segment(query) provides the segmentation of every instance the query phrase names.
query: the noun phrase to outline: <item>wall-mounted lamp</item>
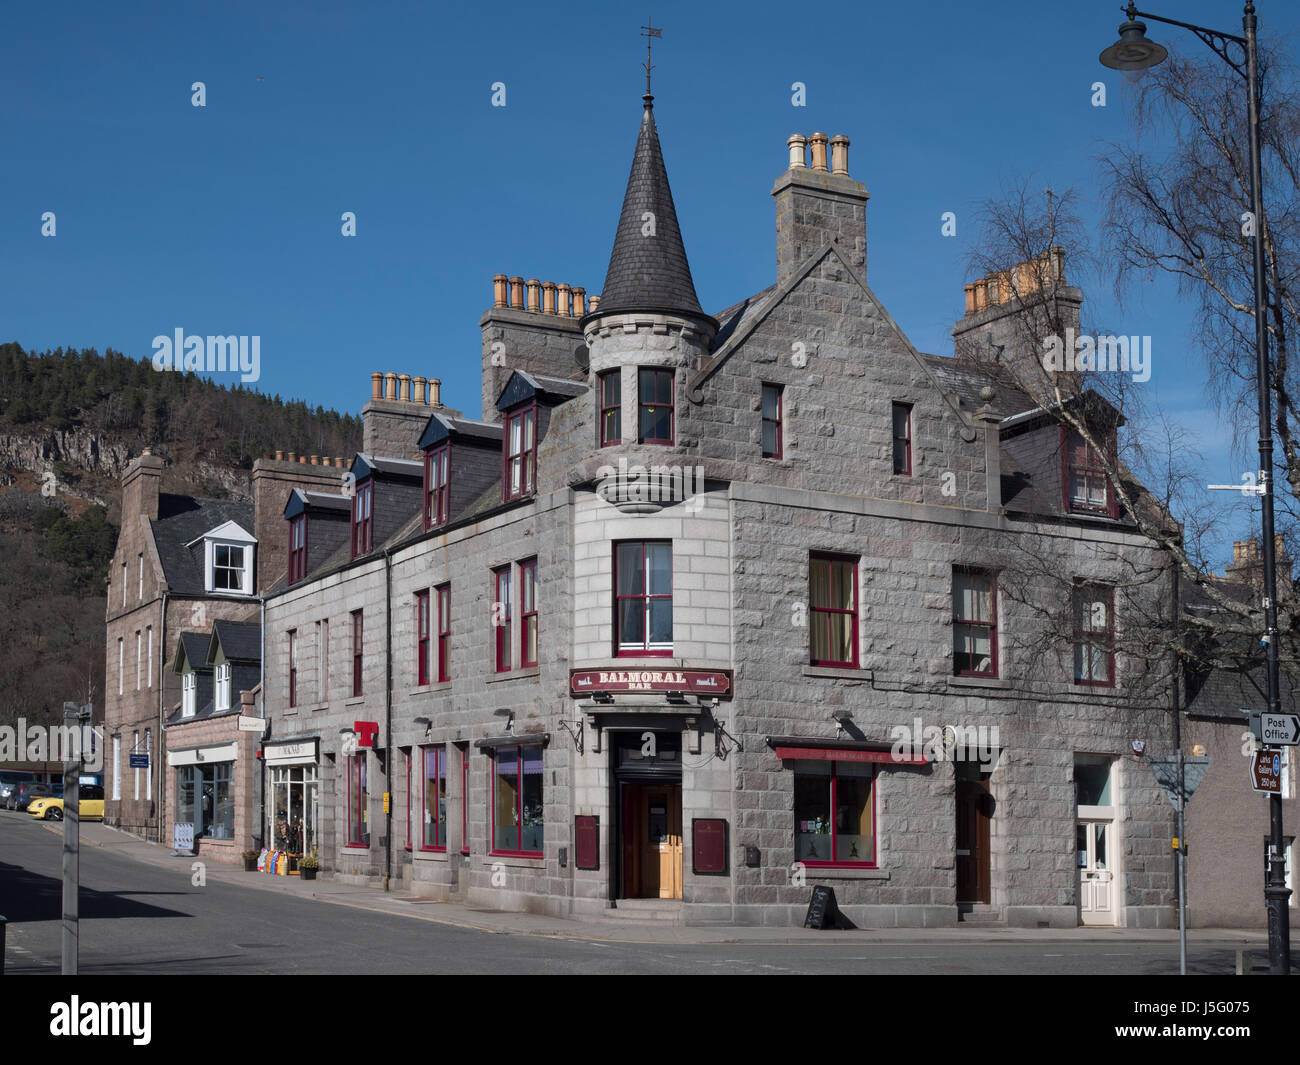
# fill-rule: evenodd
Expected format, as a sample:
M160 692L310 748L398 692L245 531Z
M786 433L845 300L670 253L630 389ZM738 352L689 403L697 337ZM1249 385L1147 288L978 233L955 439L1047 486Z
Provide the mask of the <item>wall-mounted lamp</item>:
M614 701L613 695L605 691L598 691L592 693L591 697L594 702L605 704L612 704Z
M685 693L678 691L669 691L666 694L667 703L674 705L687 705L687 700Z
M852 720L852 714L850 711L841 709L832 712L831 717L836 721L837 727L837 735L842 735L845 730L845 723Z
M418 716L413 719L417 725L423 725L424 727L426 738L431 731L432 722L430 718L422 716Z
M502 708L493 711L495 717L506 717L505 731L511 733L514 714L514 710Z

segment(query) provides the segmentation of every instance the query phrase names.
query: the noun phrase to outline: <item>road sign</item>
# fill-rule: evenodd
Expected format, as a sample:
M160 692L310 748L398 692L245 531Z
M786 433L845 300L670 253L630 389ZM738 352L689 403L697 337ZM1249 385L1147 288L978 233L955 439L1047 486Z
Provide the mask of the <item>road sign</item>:
M1155 777L1173 806L1178 809L1178 781L1177 756L1148 758ZM1200 757L1190 756L1183 756L1185 800L1189 800L1202 780L1212 760L1209 755Z
M149 768L149 756L147 753L141 754L130 753L129 756L129 767L134 769L137 768Z
M237 726L239 731L245 731L263 733L266 731L267 719L241 715L238 718Z
M1300 715L1286 714L1260 713L1259 718L1259 730L1256 736L1262 743L1272 745L1300 745Z
M1281 794L1281 751L1263 749L1256 752L1251 765L1252 786L1255 791L1271 794Z

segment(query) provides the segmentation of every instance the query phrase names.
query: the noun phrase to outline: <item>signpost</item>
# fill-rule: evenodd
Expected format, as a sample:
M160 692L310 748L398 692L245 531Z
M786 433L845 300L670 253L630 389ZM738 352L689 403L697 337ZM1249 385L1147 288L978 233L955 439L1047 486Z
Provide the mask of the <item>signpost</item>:
M1300 715L1290 714L1263 713L1252 716L1252 732L1262 744L1288 746L1300 744Z
M1251 772L1252 786L1255 791L1273 795L1281 795L1281 751L1260 748L1255 754L1251 764Z
M63 876L62 907L62 946L61 969L62 975L76 975L78 971L79 947L79 792L84 756L81 743L76 743L74 752L66 752L63 772L64 780L63 802L64 818L62 868ZM64 721L75 721L78 733L84 736L84 730L92 718L92 704L81 705L74 702L65 702L63 706Z
M1185 836L1185 812L1186 804L1207 772L1211 762L1210 756L1184 756L1180 745L1175 756L1149 758L1154 776L1177 812L1177 836L1174 841L1174 848L1177 854L1178 872L1180 959L1180 975L1186 975L1186 866L1187 844ZM1178 722L1175 718L1176 736Z

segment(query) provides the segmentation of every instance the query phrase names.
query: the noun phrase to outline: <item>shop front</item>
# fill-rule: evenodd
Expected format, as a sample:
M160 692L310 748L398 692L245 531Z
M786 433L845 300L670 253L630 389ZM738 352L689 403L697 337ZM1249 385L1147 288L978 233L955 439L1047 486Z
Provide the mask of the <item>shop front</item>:
M263 871L285 875L296 874L301 858L317 854L320 818L319 797L319 739L311 737L264 744L263 755L267 773L266 834L268 849L258 864Z

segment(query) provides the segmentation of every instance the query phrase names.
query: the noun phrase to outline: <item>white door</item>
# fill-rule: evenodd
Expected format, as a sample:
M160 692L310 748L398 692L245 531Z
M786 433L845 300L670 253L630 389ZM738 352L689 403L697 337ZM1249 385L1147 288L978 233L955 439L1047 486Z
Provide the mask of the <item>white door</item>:
M1083 925L1115 925L1114 879L1111 858L1112 822L1078 822L1077 827L1077 848L1080 877L1080 900L1081 920Z

